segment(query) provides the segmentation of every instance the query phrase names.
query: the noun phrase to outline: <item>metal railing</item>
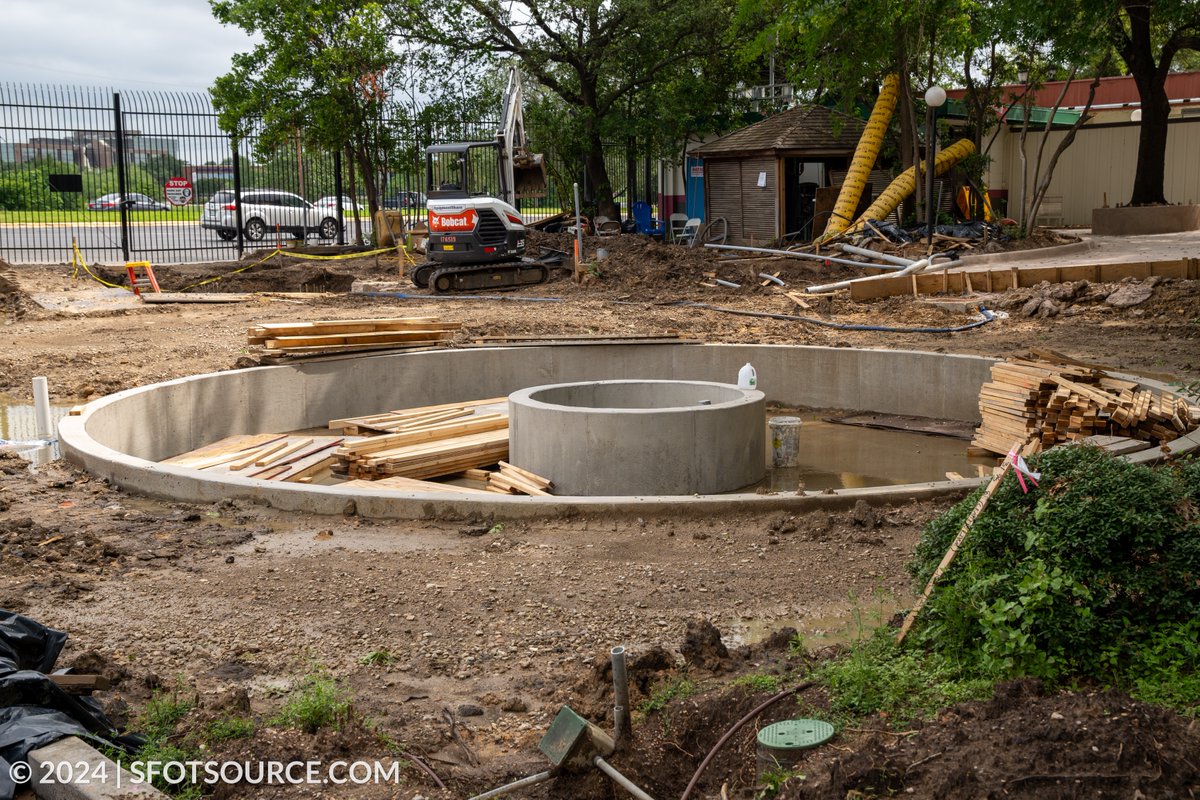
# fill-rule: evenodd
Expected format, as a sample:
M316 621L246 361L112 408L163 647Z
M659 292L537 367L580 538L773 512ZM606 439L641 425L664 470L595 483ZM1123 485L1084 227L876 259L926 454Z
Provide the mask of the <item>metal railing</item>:
M236 144L220 127L209 96L203 93L170 93L0 84L0 257L12 263L67 263L76 243L89 263L145 260L154 263L219 262L239 259L245 250L276 244L275 230L263 241L247 241L243 217L223 232L200 225L204 204L220 191L223 204L249 190L268 189L297 195L312 203L325 197L333 215L341 205L339 242L352 242L359 230L353 216L358 213L365 237L372 234L362 179L340 155L307 148L300 138L262 153L256 128ZM392 126L394 146L378 160L385 166L376 178L379 208L399 210L408 225L424 219L426 186L424 151L429 144L454 141L487 141L495 138L495 122L466 121L434 126L419 121L418 110L396 105L379 124ZM552 180L547 198L523 203L534 218L559 211L562 187ZM614 184L625 190L625 148L605 148ZM552 153L546 156L560 175L578 174L578 166L556 162ZM349 195L351 184L359 190L350 203L338 203L331 198Z

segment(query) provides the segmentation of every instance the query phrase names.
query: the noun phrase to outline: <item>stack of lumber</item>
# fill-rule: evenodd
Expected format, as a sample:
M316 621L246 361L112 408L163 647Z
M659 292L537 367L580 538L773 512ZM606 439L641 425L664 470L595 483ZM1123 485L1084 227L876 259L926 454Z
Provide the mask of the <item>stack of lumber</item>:
M336 450L332 472L354 478L371 480L394 476L421 479L441 476L494 464L508 456L508 415L503 413L475 413L468 411L459 417L425 419L396 432L346 444Z
M498 462L499 470L485 473L486 491L508 494L521 494L537 496L549 496L554 486L554 482L502 460Z
M334 449L345 442L345 438L276 434L233 435L201 448L167 459L161 463L214 472L224 472L257 479L307 483L326 472L332 466Z
M343 487L373 489L388 489L402 491L415 491L422 492L484 494L483 490L469 487L433 481L418 480L401 476L394 476L373 481L360 479L348 481L342 484Z
M273 353L293 355L310 355L384 349L395 349L437 346L450 340L462 324L455 322L441 322L435 317L409 317L401 318L263 323L248 328L248 344L263 346Z
M432 427L442 423L471 416L483 407L493 405L506 407L507 400L504 396L489 399L398 410L372 415L332 420L327 424L330 429L348 435L368 435L407 432Z
M1005 454L1017 439L1036 450L1097 435L1119 436L1160 445L1200 428L1200 408L1170 392L1145 388L1135 382L1113 378L1102 367L1075 360L1050 350L1033 350L1029 359L1013 358L992 366L992 381L982 386L978 403L982 420L973 440L973 448L992 453Z

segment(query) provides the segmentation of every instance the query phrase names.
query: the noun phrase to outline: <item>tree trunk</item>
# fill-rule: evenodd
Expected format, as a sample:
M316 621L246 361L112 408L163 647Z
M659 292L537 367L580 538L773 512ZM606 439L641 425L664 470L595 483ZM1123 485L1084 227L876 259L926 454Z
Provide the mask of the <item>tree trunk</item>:
M1168 129L1169 102L1164 83L1153 76L1142 76L1134 75L1140 96L1142 116L1140 128L1135 178L1130 205L1144 205L1165 204L1165 167Z
M596 204L595 214L615 219L619 218L605 161L597 114L598 107L596 86L594 81L583 80L582 84L581 95L585 117L584 132L586 149L584 166Z

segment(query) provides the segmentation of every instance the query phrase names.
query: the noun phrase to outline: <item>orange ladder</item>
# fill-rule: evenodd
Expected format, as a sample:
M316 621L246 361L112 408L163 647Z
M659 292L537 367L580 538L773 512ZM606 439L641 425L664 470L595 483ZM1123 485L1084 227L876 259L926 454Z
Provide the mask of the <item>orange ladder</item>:
M156 293L161 293L151 263L148 261L126 262L127 272L130 286L135 295L139 297L142 289L151 289ZM139 277L135 271L139 269L145 270L143 274Z

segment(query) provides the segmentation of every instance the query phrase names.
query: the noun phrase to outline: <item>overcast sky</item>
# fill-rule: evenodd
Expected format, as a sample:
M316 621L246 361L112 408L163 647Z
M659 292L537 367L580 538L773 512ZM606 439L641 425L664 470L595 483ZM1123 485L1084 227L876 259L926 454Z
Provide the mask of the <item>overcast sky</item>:
M220 25L213 17L207 0L3 0L0 16L0 83L91 86L118 89L207 90L218 76L230 70L232 54L250 50L253 43L240 29Z

